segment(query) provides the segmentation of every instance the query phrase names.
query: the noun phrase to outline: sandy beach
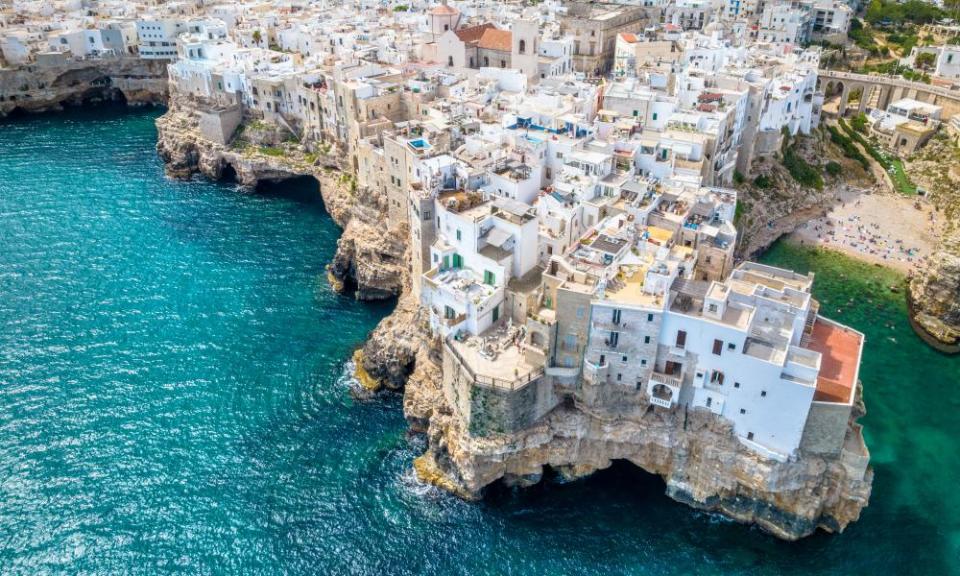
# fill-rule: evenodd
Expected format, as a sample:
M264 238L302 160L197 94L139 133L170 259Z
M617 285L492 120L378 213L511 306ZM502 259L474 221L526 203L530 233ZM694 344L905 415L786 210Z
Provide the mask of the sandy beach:
M855 258L893 268L905 273L918 269L934 251L936 235L940 224L938 216L928 203L915 197L906 197L890 192L879 192L851 187L841 194L841 202L823 216L803 224L787 238L794 242L837 250Z

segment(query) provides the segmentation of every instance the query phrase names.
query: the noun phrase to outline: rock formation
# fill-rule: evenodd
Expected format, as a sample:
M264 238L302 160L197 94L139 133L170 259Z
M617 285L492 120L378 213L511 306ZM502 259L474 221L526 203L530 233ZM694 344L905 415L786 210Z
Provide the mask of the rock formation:
M326 155L308 152L303 146L286 144L282 154L267 154L262 147L251 145L219 144L204 137L198 129L198 112L188 101L172 98L168 112L157 120L158 136L157 151L166 164L167 175L185 179L196 173L218 181L231 171L240 185L251 190L260 182L274 182L309 175L317 180L327 211L343 231L336 254L329 270L335 286L342 289L354 288L357 299L372 300L394 297L400 293L408 269L404 256L407 235L405 223L398 223L384 230L385 199L373 193L363 195L356 193L352 175L341 171L336 151Z
M540 482L547 467L572 480L609 467L614 460L626 460L664 479L668 496L699 509L716 512L741 522L754 523L782 539L795 540L817 530L838 531L857 519L870 497L872 477L857 420L864 412L860 400L851 421L843 457L836 458L808 455L784 463L762 457L743 446L735 436L730 424L705 410L662 410L642 401L625 401L617 413L592 413L574 399L562 405L532 427L519 433L478 437L469 434L449 406L440 387L440 369L424 345L419 352L416 368L405 388L404 411L413 428L427 432L429 450L414 463L419 478L468 499L479 499L485 487L499 480L510 486L527 486Z
M913 325L918 334L934 347L948 353L960 353L960 153L954 143L943 134L939 134L907 162L907 170L916 184L924 188L945 221L937 254L929 260L921 272L911 279L908 297Z
M658 410L644 401L624 401L619 413L592 413L572 399L558 407L535 425L519 433L472 437L457 419L441 390L440 346L431 336L421 308L409 292L405 224L394 225L384 233L385 202L375 194L357 194L351 176L341 171L336 155L312 155L298 145L284 145L283 154L265 154L260 137L247 134L228 145L219 145L201 136L193 108L175 100L166 114L158 120L158 151L172 176L185 177L198 173L218 180L231 169L242 186L255 187L258 182L308 175L317 177L327 209L344 231L329 271L336 285L355 284L359 298L379 298L400 293L396 309L375 328L365 345L354 355L357 377L367 391L404 389L404 413L414 431L427 434L428 451L414 462L418 477L469 500L480 497L485 487L499 480L513 486L527 486L540 481L547 466L568 478L578 478L609 466L613 460L624 459L664 478L669 496L701 509L715 511L741 521L756 523L781 538L795 539L821 528L837 532L856 519L869 498L872 472L866 469L865 449L858 428L852 419L844 458L807 457L782 463L761 457L742 446L727 423L704 411Z
M167 99L168 88L166 63L161 61L144 60L137 58L114 58L100 60L78 61L70 60L61 64L45 66L37 64L9 69L0 69L0 118L18 109L27 112L58 111L69 105L82 105L110 101L121 101L131 105L144 104L164 104Z
M944 352L951 353L960 353L960 239L947 234L941 241L940 249L930 260L922 273L913 278L910 283L908 297L914 328L932 346Z

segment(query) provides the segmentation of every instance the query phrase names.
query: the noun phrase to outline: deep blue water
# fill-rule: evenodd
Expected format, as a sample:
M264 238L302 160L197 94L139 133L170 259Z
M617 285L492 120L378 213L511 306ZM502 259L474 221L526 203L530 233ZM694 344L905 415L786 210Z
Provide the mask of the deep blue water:
M781 543L758 531L691 510L664 497L662 482L624 464L573 485L545 484L526 491L496 490L482 503L464 503L414 482L409 466L423 444L407 437L398 397L356 403L349 394L348 356L391 306L363 304L332 292L324 276L339 234L315 192L300 182L249 195L221 183L167 181L154 151L156 112L105 109L0 122L0 574L812 574L941 574L955 571L958 547L957 365L913 344L907 351L927 375L907 366L894 371L887 331L908 342L901 301L880 295L868 303L845 304L840 318L867 332L873 359L863 370L869 409L874 402L880 417L867 415L867 434L878 463L872 507L843 536L818 535L796 544ZM803 256L775 252L771 257L817 268L820 290L864 292L872 281L803 260ZM918 404L918 390L941 395Z

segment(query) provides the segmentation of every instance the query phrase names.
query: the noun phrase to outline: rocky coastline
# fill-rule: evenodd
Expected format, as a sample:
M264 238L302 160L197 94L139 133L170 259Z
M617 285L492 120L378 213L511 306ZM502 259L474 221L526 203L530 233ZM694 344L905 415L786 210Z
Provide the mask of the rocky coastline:
M316 178L327 209L344 232L328 272L336 289L354 289L358 299L398 298L395 310L378 325L354 358L361 396L370 396L381 390L403 391L403 410L412 430L428 438L427 451L413 463L419 478L466 499L478 499L495 481L522 488L540 482L548 469L572 480L609 467L614 460L626 460L665 480L667 495L692 507L722 514L737 521L755 524L779 538L794 540L821 529L836 533L857 519L870 497L872 470L868 469L866 451L856 420L864 413L860 400L848 427L847 448L839 458L812 456L783 462L761 457L741 446L729 425L703 410L658 410L644 400L625 399L618 413L591 413L575 401L563 404L530 429L517 434L479 438L471 436L458 421L441 390L441 344L431 337L420 307L410 293L405 224L393 224L384 232L386 202L376 194L358 195L336 151L320 156L298 146L288 147L282 156L265 154L249 146L221 145L204 138L197 128L198 120L189 102L172 99L167 113L158 119L158 151L171 177L188 178L196 174L216 180L232 174L242 187L253 189L261 182L308 176Z
M177 98L171 98L167 112L157 120L158 137L157 150L166 167L167 175L176 178L189 178L196 174L214 180L232 177L243 188L253 191L260 182L277 182L294 178L311 177L316 180L327 211L343 231L336 254L329 268L329 274L335 287L341 290L353 290L357 298L363 300L376 300L396 297L401 293L408 274L404 256L406 248L406 229L404 224L391 225L384 230L385 199L374 194L358 195L352 185L352 177L342 171L336 149L325 155L312 153L301 146L291 147L281 156L265 154L254 147L236 148L208 140L200 134L196 110Z
M35 64L14 68L0 68L0 118L17 111L32 113L61 111L67 106L84 106L107 102L121 102L130 105L165 105L168 98L167 62L128 57L86 60L69 60L49 65Z

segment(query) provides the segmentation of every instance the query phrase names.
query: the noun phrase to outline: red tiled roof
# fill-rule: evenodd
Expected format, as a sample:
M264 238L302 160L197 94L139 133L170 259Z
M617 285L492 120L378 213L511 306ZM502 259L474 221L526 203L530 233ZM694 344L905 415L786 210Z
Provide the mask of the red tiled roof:
M430 10L430 14L435 15L455 15L459 13L457 9L445 4L441 4L436 6Z
M496 29L492 23L486 23L481 25L464 28L455 31L455 33L460 40L467 44L476 44L487 30Z
M479 42L479 48L508 52L510 52L512 47L512 34L509 30L488 29L483 34Z
M862 335L854 331L818 318L814 325L809 343L808 348L821 354L821 365L814 397L814 401L840 402L844 403L849 402L856 384L855 380L859 366Z

